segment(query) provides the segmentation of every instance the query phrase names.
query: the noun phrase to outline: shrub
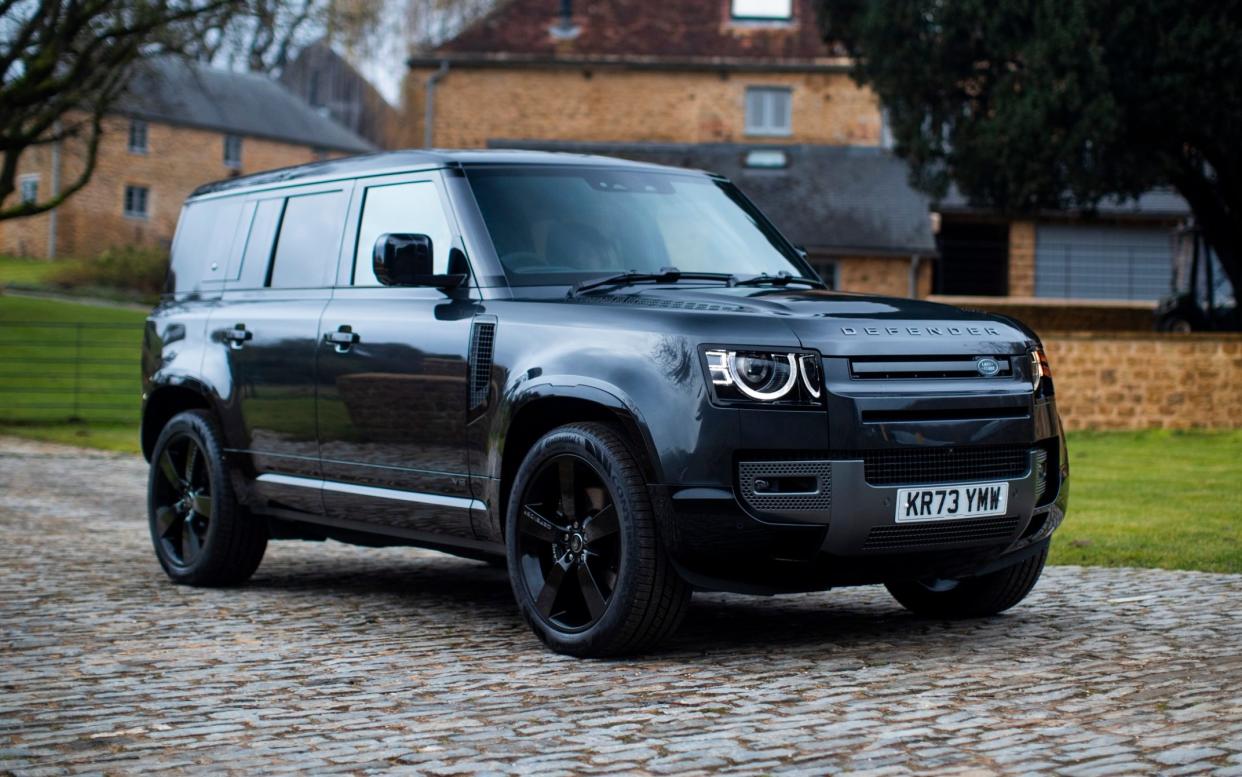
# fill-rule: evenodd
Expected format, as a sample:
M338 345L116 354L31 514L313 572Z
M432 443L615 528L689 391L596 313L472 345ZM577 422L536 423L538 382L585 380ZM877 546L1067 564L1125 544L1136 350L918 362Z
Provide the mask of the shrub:
M93 259L87 259L66 264L52 273L48 280L55 285L67 288L100 288L130 293L143 299L157 296L163 288L168 269L169 260L167 252L156 249L126 246L106 249Z

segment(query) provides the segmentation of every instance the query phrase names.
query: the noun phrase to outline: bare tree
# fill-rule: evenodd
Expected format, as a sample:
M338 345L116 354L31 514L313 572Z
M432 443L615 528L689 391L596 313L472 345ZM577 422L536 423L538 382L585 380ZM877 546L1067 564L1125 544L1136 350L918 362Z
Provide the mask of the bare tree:
M200 15L219 13L235 0L0 0L0 155L0 220L33 215L54 209L86 185L95 171L103 118L123 92L134 65L142 57L179 49L190 30L190 22ZM84 149L82 168L74 180L47 199L7 204L17 188L16 178L21 157L32 149L76 138Z

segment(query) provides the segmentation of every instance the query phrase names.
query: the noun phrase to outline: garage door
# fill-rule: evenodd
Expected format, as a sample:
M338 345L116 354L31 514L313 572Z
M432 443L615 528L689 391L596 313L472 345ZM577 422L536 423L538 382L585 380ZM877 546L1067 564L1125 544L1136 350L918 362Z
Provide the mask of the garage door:
M1036 295L1040 297L1136 300L1157 300L1170 292L1172 267L1172 235L1170 230L1162 228L1042 224L1036 228Z

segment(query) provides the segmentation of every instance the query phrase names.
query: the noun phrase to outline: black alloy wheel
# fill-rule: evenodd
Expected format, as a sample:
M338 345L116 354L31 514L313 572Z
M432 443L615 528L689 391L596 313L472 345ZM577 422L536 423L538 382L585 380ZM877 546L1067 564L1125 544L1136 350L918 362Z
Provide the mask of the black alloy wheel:
M643 468L628 439L617 427L597 422L582 422L556 428L532 445L514 476L505 523L509 575L519 609L531 629L549 647L557 652L583 657L601 657L642 652L670 635L679 626L690 601L691 587L680 577L663 548L657 523L664 518L652 502Z
M165 555L176 566L184 568L192 565L201 555L207 540L208 530L212 515L212 489L211 478L200 445L188 432L177 435L168 441L155 465L159 476L153 485L155 508L155 528Z
M236 501L215 419L205 410L191 410L175 415L163 429L152 450L148 488L149 526L156 556L167 575L175 582L203 586L229 585L242 582L250 577L259 565L265 552L268 537L267 524L256 518Z
M543 462L524 493L518 518L520 571L527 589L533 593L537 612L558 628L567 631L580 631L594 624L604 615L616 587L623 559L616 504L609 487L587 461L574 454L560 454Z

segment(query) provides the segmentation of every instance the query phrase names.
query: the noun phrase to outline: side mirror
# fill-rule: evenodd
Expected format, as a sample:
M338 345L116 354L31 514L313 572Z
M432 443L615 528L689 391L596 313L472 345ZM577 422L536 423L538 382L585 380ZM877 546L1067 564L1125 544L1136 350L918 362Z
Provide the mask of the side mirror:
M461 285L468 276L463 254L460 258L452 255L462 253L455 248L450 254L450 274L434 274L434 246L431 238L425 234L385 233L378 238L373 249L373 271L380 283L389 286L455 288Z

